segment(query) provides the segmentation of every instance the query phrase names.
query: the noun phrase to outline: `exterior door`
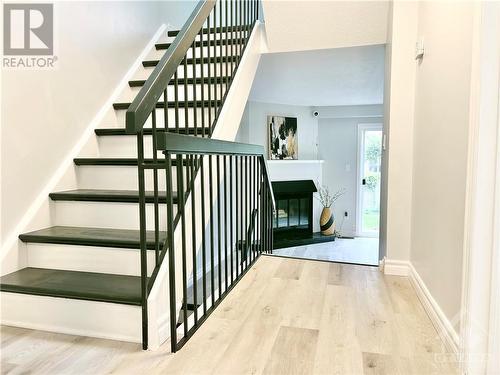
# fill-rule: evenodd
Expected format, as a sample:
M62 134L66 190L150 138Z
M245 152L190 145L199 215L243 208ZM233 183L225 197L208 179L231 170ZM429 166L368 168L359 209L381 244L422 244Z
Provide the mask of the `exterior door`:
M382 136L382 124L358 124L358 188L357 211L357 235L361 236L378 237L380 226L380 199L381 177Z

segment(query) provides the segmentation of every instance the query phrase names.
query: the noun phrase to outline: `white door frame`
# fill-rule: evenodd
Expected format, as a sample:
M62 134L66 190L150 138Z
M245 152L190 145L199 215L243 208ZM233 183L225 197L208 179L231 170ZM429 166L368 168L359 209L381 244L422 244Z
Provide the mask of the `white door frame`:
M361 198L362 195L361 188L362 171L361 162L363 159L364 140L363 133L366 130L379 130L383 133L383 123L358 123L357 130L357 162L356 185L356 236L363 237L378 237L380 232L380 226L378 233L370 233L362 232L362 216L361 209L362 205Z
M460 365L462 373L473 374L500 374L500 232L500 145L500 4L495 2L480 2L475 7L473 37L469 139L467 174L466 207L464 228L463 283L460 336Z

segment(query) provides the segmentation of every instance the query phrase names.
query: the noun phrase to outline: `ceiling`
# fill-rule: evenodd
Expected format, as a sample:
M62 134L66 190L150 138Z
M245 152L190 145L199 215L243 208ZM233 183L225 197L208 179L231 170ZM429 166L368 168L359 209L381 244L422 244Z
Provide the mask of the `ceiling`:
M262 5L265 22L267 46L270 52L278 52L321 49L382 44L386 43L389 7L389 1L367 1L351 0L347 1L323 0L292 1L274 0L263 0Z
M300 52L262 54L250 95L250 100L293 105L322 106L383 104L383 97L385 45L373 45L371 46L340 48Z

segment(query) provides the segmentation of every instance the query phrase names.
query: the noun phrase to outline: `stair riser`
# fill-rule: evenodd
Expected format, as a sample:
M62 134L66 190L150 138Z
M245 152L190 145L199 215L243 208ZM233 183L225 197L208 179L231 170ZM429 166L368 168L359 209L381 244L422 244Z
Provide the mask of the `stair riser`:
M140 253L139 249L128 249L107 247L87 246L83 246L63 244L27 243L28 266L30 267L91 272L136 276L140 276ZM154 267L154 251L148 251L148 274L150 275Z
M40 296L5 292L1 292L1 323L6 325L76 335L95 337L141 343L141 307L110 303Z
M221 84L217 82L217 85L213 84L214 85L203 84L205 85L197 84L195 85L196 91L196 98L199 102L201 100L202 90L204 90L204 100L208 100L208 94L210 89L211 99L217 98L219 100L221 99L220 92L220 88ZM119 102L132 102L139 92L142 87L132 87L124 91L124 92L120 97ZM173 101L175 97L175 89L174 85L169 85L167 91L168 101ZM190 101L194 100L194 90L192 84L187 84L187 100ZM178 98L180 102L184 101L184 86L179 84L178 89ZM226 83L224 80L222 84L223 90L223 94L225 91ZM164 97L165 96L161 95L159 101L164 101Z
M57 201L54 203L55 209L55 225L105 228L126 229L139 229L139 205L135 203L97 202L65 201ZM153 204L146 204L146 210L147 230L154 230L154 209ZM159 212L160 228L166 228L166 205L162 204L159 207Z
M203 54L204 58L207 57L209 52L211 57L216 56L216 57L221 56L235 56L238 52L240 47L236 43L234 46L230 44L227 47L228 51L226 55L226 46L224 43L222 46L222 54L220 50L221 46L217 44L214 54L214 46L210 46L210 52L208 46L200 47L196 47L196 51L195 54L196 58L200 58L203 47ZM167 50L165 49L159 49L154 48L148 55L147 59L161 59ZM190 48L187 53L188 58L193 58L193 52ZM233 52L231 52L231 48L233 48Z
M105 189L116 190L120 189L127 190L138 190L138 172L136 166L78 166L76 169L78 187L82 189ZM149 170L145 175L146 190L153 191L153 173ZM161 191L166 191L166 185L165 172L159 171L158 188ZM175 168L173 168L173 191L177 190L176 178L177 178Z

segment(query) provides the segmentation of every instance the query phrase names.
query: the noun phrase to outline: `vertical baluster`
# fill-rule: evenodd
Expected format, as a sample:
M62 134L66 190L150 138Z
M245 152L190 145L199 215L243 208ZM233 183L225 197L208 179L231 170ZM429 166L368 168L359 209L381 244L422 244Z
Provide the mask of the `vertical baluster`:
M233 239L233 214L234 216L233 209L233 157L231 154L229 157L229 162L230 192L230 200L229 198L230 206L230 240L229 244L230 254L230 261L231 285L234 281L233 258L233 250L234 244Z
M243 189L244 183L243 179L244 175L243 160L244 156L241 156L240 159L240 210L241 220L240 224L241 252L241 272L243 271L244 251L244 246L246 246L244 242L245 238L244 233L244 221L245 217L244 212L244 200Z
M263 211L264 217L264 232L263 230L264 238L263 236L264 251L268 252L267 251L267 246L268 228L269 224L268 221L268 217L269 213L268 212L267 191L268 188L265 181L264 183L263 189L263 193L264 213Z
M225 0L225 43L226 41L225 50L225 87L226 95L229 88L229 56L228 52L229 46L230 41L228 36L229 34L229 28L228 11L228 7L229 5L228 0Z
M192 67L192 87L193 95L192 93L193 101L193 113L194 131L194 135L197 136L198 135L197 112L197 105L198 105L197 101L196 84L197 86L196 77L196 40L194 40L192 46L192 52L193 50L192 57L193 62ZM201 50L203 47L203 45L201 45ZM191 133L186 133L189 134Z
M235 255L236 261L235 265L236 269L236 276L238 279L239 273L239 259L238 252L240 245L240 239L239 232L241 217L241 210L239 213L238 211L240 196L239 197L238 180L239 171L238 164L238 158L242 158L235 155L235 193L236 197L235 202L235 217L236 221L235 226Z
M217 233L218 267L218 274L219 294L219 298L221 297L222 289L222 262L221 258L222 250L222 246L221 239L222 241L221 220L221 205L222 201L220 185L220 155L216 155L216 175L217 179L216 183L217 187Z
M246 155L244 157L244 176L245 180L244 187L244 217L245 223L244 227L245 245L246 243L245 250L245 269L248 265L248 248L249 244L248 231L249 223L248 200L248 159Z
M142 333L143 349L147 349L148 343L148 325L147 302L147 280L148 276L147 271L147 255L146 232L145 182L144 169L144 153L143 130L137 134L138 173L139 201L140 242L141 279L141 296L142 318Z
M220 90L220 95L219 95L221 102L223 98L223 68L224 64L223 55L223 43L225 39L224 37L223 39L223 12L222 7L223 3L222 0L218 0L219 6L219 48L220 62L219 66L220 72L219 70L220 84L219 86Z
M177 153L176 158L177 187L178 212L180 210L181 224L182 263L183 301L184 334L184 337L187 337L188 328L187 311L187 276L186 243L186 233L185 229L186 225L185 216L185 201L184 186L183 163L183 156Z
M167 200L167 234L168 244L169 274L170 321L171 347L173 354L176 350L177 344L176 316L177 317L176 297L175 274L174 228L173 207L172 171L172 162L170 153L166 153L165 157L166 159L166 178Z
M248 1L244 0L243 3L243 21L244 29L245 31L243 35L245 36L245 49L247 45L248 35L248 25L247 21L248 13Z
M229 0L231 5L230 10L230 21L231 29L230 33L231 43L231 65L231 75L230 79L232 84L234 70L235 50L236 45L234 41L234 1L236 0Z
M185 134L188 135L189 133L189 117L188 113L189 111L188 98L188 94L187 81L188 77L187 58L188 60L187 54L184 56L183 65L183 74L184 80L183 84L184 98L184 122Z
M204 95L205 89L205 76L203 67L204 53L203 29L203 27L202 26L202 28L199 35L200 35L200 41L201 45L200 52L200 57L201 65L200 63L201 68L200 72L201 82L201 125L202 137L205 137L205 102L204 104L205 97L205 93ZM196 67L196 62L195 65Z
M206 315L207 311L207 295L206 276L207 272L206 265L206 240L205 221L206 217L205 208L205 184L204 161L204 156L200 156L201 190L201 218L202 226L201 224L202 236L202 271L203 275L202 280L203 307L203 314Z
M270 240L269 249L269 253L272 253L273 243L273 238L274 234L273 233L272 226L270 226ZM271 203L269 204L270 210L270 214L272 217L273 212L272 208L272 204ZM271 200L271 193L269 190L269 200Z
M223 185L224 183L224 247L225 263L224 261L225 267L225 291L229 290L228 289L228 231L228 201L227 197L228 193L227 184L227 163L226 159L228 158L224 154L223 158L224 180Z
M213 184L214 186L213 176L212 155L209 155L209 189L210 219L210 242L211 276L211 291L212 309L215 305L215 292L214 261L214 224L213 220L214 216L213 207Z
M154 223L155 253L155 263L157 267L159 264L159 255L160 250L159 237L159 208L158 185L158 169L154 167L153 172L153 189L154 211ZM157 162L156 142L157 138L156 115L156 108L154 108L151 114L152 122L152 142L153 158L153 162L156 166Z
M211 39L211 30L210 25L211 15L209 15L207 21L207 64L208 90L208 135L211 136L212 132L212 104L211 97L212 85L213 83L211 77L211 62L210 64L211 49L210 45ZM205 65L203 60L202 63L201 68L204 69ZM202 38L203 40L203 35Z
M248 214L249 222L247 231L248 241L248 254L249 265L252 261L252 234L251 236L253 223L252 219L253 215L252 208L252 181L251 177L252 171L252 165L251 161L252 157L249 155L247 160L248 166L247 180L248 196Z
M175 128L177 133L179 133L179 108L178 104L179 100L178 95L178 74L177 69L174 75L174 106L175 124ZM168 104L164 99L164 104L166 109L168 109Z
M197 281L197 250L196 241L197 237L196 234L197 230L196 223L196 217L195 180L194 176L195 176L194 162L195 156L190 154L189 161L189 167L191 171L191 181L190 190L191 202L192 234L192 248L193 282L194 320L194 324L197 325L198 321L198 304Z
M239 31L239 39L240 37L239 44L239 55L238 66L243 52L243 50L244 32L243 31L243 6L241 1L240 0L239 9L239 25L238 23Z
M165 132L168 132L168 118L169 110L167 106L164 106L164 126ZM167 87L164 91L163 98L164 96L164 102L167 102L168 100L168 89Z
M217 67L218 58L217 57L217 47L216 49L217 43L217 8L218 2L216 1L214 8L214 13L213 36L213 52L214 76L215 80L214 85L214 91L213 95L214 99L214 121L211 128L212 133L217 120L218 104L218 89L217 91L218 80L220 72L218 72Z
M236 5L235 14L235 19L236 31L235 29L237 41L236 56L236 61L235 68L237 69L240 59L241 36L240 20L241 0L235 0L235 7Z
M256 171L255 156L251 156L252 162L252 185L253 189L252 200L253 198L252 211L253 217L255 218L253 222L254 224L252 231L252 247L253 259L257 258L256 257L255 250L256 239L256 235L255 235L258 225L257 220L258 222L258 218L257 214L258 212L256 202L257 204L256 194L257 190L256 181Z
M263 201L264 191L264 183L265 185L263 170L264 169L262 164L263 160L262 156L259 156L258 160L259 170L259 175L260 197L260 213L259 215L260 219L259 236L259 253L263 253L264 239L264 205Z

